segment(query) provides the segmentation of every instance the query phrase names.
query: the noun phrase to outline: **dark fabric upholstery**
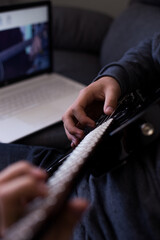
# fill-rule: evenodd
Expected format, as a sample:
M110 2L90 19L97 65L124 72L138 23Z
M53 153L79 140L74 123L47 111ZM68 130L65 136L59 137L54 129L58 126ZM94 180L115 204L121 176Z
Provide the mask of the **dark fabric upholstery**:
M82 52L69 51L65 50L55 50L54 55L54 67L55 71L68 77L73 79L86 85L90 84L93 79L94 78L95 78L98 73L100 69L99 56L98 56L94 54Z
M144 3L147 4L156 5L160 6L160 1L158 0L131 0L130 3L132 4L136 2Z
M53 28L54 50L54 71L64 75L82 83L88 85L96 76L100 69L99 54L104 37L110 26L113 19L109 16L104 14L88 10L70 7L63 7L53 6Z
M126 9L113 23L103 42L101 52L101 64L102 66L111 62L119 59L123 55L125 51L134 46L140 41L147 37L151 36L156 32L160 31L160 7L153 6L145 4L139 3L135 3Z
M53 29L54 45L56 49L61 49L76 51L82 51L94 53L98 53L101 47L102 41L113 19L108 15L96 12L77 8L65 7L53 7Z
M62 122L58 122L58 123L48 127L21 139L14 142L14 143L19 144L31 145L35 146L36 145L49 147L53 147L60 149L68 149L70 145L70 141L67 139Z

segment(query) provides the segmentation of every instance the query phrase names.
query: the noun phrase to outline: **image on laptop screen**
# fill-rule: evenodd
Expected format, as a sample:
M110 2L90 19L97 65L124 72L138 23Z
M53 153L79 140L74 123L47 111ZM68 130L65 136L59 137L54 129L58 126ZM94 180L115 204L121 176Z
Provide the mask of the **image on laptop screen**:
M50 44L50 33L48 5L41 5L39 6L25 7L20 9L4 11L0 12L0 85L4 85L5 82L10 83L16 80L29 77L29 76L34 75L40 72L44 72L51 67Z

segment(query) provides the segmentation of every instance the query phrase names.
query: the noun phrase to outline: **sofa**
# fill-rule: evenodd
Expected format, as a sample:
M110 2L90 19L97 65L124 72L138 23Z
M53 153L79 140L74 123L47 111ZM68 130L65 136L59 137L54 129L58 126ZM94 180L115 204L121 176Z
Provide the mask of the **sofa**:
M132 47L145 38L151 36L160 29L160 0L131 0L126 9L115 19L108 15L92 11L77 8L53 6L53 27L54 47L53 51L54 55L54 71L64 75L84 84L87 85L92 81L102 67L110 62L118 60L124 53L128 49ZM56 124L15 142L16 143L31 145L41 145L63 149L68 148L69 142L66 137L63 127L63 123L60 122Z

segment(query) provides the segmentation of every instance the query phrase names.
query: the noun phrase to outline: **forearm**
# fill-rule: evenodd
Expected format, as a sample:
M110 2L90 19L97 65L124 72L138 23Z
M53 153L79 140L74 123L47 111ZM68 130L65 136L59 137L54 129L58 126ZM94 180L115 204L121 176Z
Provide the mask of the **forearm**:
M110 76L116 79L118 82L121 88L122 95L126 94L126 93L138 88L143 89L143 88L148 89L152 86L156 86L160 83L158 83L158 78L160 75L160 34L157 34L152 38L142 42L136 47L131 49L124 54L124 56L118 61L110 64L106 66L101 70L99 74L95 80L96 80L104 76Z

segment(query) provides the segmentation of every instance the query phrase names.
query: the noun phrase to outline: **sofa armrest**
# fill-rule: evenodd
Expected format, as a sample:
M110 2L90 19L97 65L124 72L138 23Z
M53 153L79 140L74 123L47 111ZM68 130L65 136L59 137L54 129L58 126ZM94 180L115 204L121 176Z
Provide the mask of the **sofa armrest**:
M109 28L112 21L112 17L104 14L88 10L81 9L73 7L67 7L53 6L53 28L54 44L54 48L63 50L61 49L76 51L82 51L95 53L99 52L104 37Z
M103 42L100 56L101 62L101 67L112 62L120 59L126 51L132 47L136 46L139 42L147 38L151 37L157 32L159 32L160 20L160 7L153 5L138 3L138 2L131 5L124 11L122 13L114 22L110 28Z

